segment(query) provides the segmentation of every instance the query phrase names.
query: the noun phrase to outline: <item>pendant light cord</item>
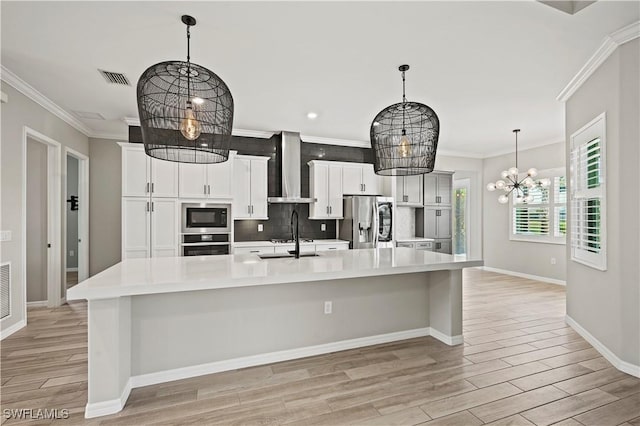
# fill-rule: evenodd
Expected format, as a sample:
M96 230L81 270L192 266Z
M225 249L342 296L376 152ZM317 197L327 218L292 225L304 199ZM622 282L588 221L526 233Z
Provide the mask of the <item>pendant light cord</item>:
M191 26L187 25L187 79L188 101L189 103L191 99L190 92L190 27Z
M518 130L514 130L514 131L516 138L516 145L515 160L515 164L516 170L518 167L518 135L519 131Z
M403 102L402 109L403 114L402 121L402 135L406 135L405 120L406 99L405 90L405 71L402 71L402 77L403 91L402 104Z

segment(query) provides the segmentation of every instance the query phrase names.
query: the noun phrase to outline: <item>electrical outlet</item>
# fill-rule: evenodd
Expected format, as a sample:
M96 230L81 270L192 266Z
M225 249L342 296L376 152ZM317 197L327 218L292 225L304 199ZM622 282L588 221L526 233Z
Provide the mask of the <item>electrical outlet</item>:
M75 254L74 250L70 250L69 252L69 256L72 257L76 256L75 255Z
M327 224L323 223L321 225L321 231L324 231L322 232L326 231L326 225Z
M0 241L11 241L12 239L12 234L10 230L5 230L7 231L0 231Z
M555 257L551 257L550 262L553 265L557 264L556 263L556 259Z
M327 314L331 314L332 312L332 301L325 301L324 304L324 313Z
M263 224L258 224L258 232L263 232Z

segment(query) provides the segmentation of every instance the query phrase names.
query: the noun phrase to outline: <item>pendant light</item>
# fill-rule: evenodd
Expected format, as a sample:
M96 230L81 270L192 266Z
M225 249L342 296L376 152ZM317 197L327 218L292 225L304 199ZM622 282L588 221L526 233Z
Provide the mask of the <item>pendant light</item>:
M514 194L516 198L516 202L526 204L535 200L530 190L537 187L546 188L550 186L550 180L546 179L534 180L538 173L535 168L530 168L527 172L527 176L520 179L518 165L518 133L522 130L518 129L514 129L515 137L515 166L501 172L501 180L487 184L487 190L492 192L496 190L501 190L505 192L498 197L498 202L502 204L508 203L509 199L509 195Z
M155 64L144 71L137 84L137 100L143 141L146 153L151 157L171 161L189 163L218 163L228 160L233 120L234 102L228 87L215 73L190 61L190 28L196 25L196 19L184 14L180 19L186 26L187 48L187 61L168 61Z
M374 169L376 174L388 176L403 176L430 173L434 170L439 131L439 119L431 108L421 103L407 101L405 90L405 72L409 70L409 65L402 65L398 68L401 73L403 89L402 102L394 104L384 109L376 115L370 128L371 145L374 153Z

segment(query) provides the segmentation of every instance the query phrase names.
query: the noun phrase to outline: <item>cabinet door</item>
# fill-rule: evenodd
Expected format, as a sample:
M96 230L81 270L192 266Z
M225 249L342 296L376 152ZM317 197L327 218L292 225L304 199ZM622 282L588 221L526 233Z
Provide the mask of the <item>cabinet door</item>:
M251 218L251 159L236 157L234 161L233 170L234 193L233 196L233 217L236 219L247 219Z
M152 257L171 257L178 256L178 236L179 232L177 228L177 212L176 214L177 205L175 199L154 199L151 203L151 253Z
M274 254L274 247L260 246L254 247L239 247L233 249L233 254Z
M436 240L434 243L435 247L434 251L441 253L450 254L452 254L452 249L451 240L449 239L445 239L443 240Z
M404 194L406 197L407 203L414 204L418 204L422 205L422 175L416 175L412 176L404 176Z
M355 164L351 165L342 165L343 184L342 188L343 194L350 195L359 195L363 193L362 172L362 166L359 164Z
M232 198L232 179L231 181L232 173L232 159L230 159L225 162L221 163L207 165L207 173L208 197L211 198Z
M438 238L451 238L452 224L451 209L436 209L437 217L437 223L436 230Z
M150 256L150 238L149 229L150 211L150 203L148 198L122 198L122 259L133 258L145 258Z
M316 202L310 204L310 218L329 218L329 165L316 163L310 169L310 196L316 199Z
M149 193L150 177L150 157L147 156L142 147L122 147L122 196L147 196Z
M179 196L182 198L207 198L207 165L203 164L179 163Z
M151 189L150 191L153 197L168 198L173 198L178 197L178 181L179 183L178 173L179 163L155 159L151 159Z
M340 243L336 244L318 244L314 247L316 252L328 251L347 250L349 249L349 245L344 243Z
M436 209L430 208L424 208L424 237L429 238L437 238L437 221L438 217L437 216Z
M329 208L329 217L334 218L343 218L343 167L329 164L328 168L328 186Z
M251 160L251 174L250 178L251 194L251 217L255 219L268 219L268 212L267 197L268 193L267 188L268 178L267 161L253 159L255 160Z
M363 193L366 195L378 195L382 193L381 189L380 176L376 175L372 164L366 164L362 166L362 175Z
M424 196L423 201L425 205L436 204L438 187L438 175L431 173L424 175L424 192L423 190Z
M436 201L440 204L451 205L452 197L452 176L449 174L442 174L438 175L437 192L437 197L438 197Z

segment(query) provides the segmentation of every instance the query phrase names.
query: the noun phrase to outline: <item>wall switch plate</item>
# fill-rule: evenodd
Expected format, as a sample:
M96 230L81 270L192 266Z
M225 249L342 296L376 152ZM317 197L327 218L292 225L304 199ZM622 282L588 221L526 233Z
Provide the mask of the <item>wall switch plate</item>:
M324 313L327 314L331 314L332 312L332 301L325 301L324 304Z
M327 224L323 223L321 225L321 231L326 231L326 225Z
M72 257L76 256L75 255L75 254L74 250L70 250L69 252L69 256Z
M263 224L258 224L258 232L263 232Z
M12 239L12 232L9 230L5 230L7 231L0 231L0 241L11 241Z
M553 265L557 264L556 263L556 259L555 257L551 257L550 262Z

